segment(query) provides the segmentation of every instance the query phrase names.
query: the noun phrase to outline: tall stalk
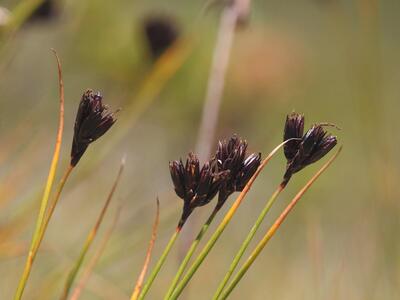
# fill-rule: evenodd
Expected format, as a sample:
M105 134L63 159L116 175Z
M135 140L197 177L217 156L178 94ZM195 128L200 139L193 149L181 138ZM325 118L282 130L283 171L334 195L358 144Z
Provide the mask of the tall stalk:
M43 223L38 240L36 247L36 251L38 251L42 242L49 223L58 202L60 198L62 192L64 188L65 184L69 177L74 167L70 165L69 165L66 170L57 187L55 195L51 203Z
M181 231L181 227L177 227L170 239L162 254L153 270L144 286L143 287L142 291L140 294L138 299L140 300L144 299L150 288L155 279L164 263L172 247L176 241L178 236Z
M265 206L247 236L233 260L230 266L228 271L218 287L217 292L213 295L213 300L216 300L222 292L224 288L229 280L233 272L237 266L246 249L247 249L252 239L254 238L255 234L260 226L266 215L269 211L272 206L279 195L285 188L285 184L280 184L273 194L268 200Z
M64 124L64 85L62 77L62 70L60 61L55 50L52 50L56 56L58 72L60 100L59 117L59 122L56 140L55 148L48 176L40 206L39 213L37 218L35 230L32 238L29 252L26 261L23 273L20 279L14 298L15 300L19 300L21 299L29 277L37 252L37 244L39 243L41 231L44 220L49 199L55 177L60 154L62 139Z
M218 211L218 209L214 209L213 211L205 223L202 227L195 239L192 243L179 268L176 274L166 295L164 299L167 300L172 294L174 290L186 267L198 246L202 238L208 229L210 225L215 217Z

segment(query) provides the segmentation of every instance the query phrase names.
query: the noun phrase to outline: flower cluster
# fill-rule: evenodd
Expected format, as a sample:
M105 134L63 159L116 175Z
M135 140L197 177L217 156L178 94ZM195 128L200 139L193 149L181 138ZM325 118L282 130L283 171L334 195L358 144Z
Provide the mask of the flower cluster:
M95 93L91 90L87 90L83 95L81 99L76 117L74 128L74 133L71 154L71 166L76 166L82 156L91 142L96 140L106 133L116 121L116 119L113 112L109 112L108 107L102 103L102 98L103 98L99 92Z
M236 191L241 191L258 168L261 158L261 154L252 154L246 158L247 143L234 135L229 141L220 141L215 156L201 167L198 159L195 154L189 153L185 164L182 160L170 162L170 172L176 194L184 201L182 215L177 228L181 228L195 208L208 204L216 195L219 192L218 202L215 209L219 210L231 194Z
M259 166L261 161L261 153L253 153L246 158L247 142L235 136L234 136L227 141L225 140L218 142L218 148L216 153L216 157L218 165L218 169L222 171L228 171L229 173L227 178L223 183L220 189L218 200L217 209L221 208L229 196L236 191L242 191L245 186L250 179L252 177Z
M181 228L195 208L207 204L218 194L218 200L215 208L216 212L222 207L231 194L242 191L261 164L261 153L253 153L247 156L247 142L234 135L228 140L219 141L215 156L201 168L196 155L190 153L184 165L183 160L170 162L170 171L176 194L184 200L183 212L178 227ZM293 113L287 116L284 131L284 141L288 141L284 146L284 153L287 160L286 171L281 185L286 186L293 174L324 157L337 143L336 137L329 134L324 129L327 124L315 124L304 134L304 115Z
M182 160L178 161L174 161L170 163L170 172L176 193L180 198L184 200L183 212L178 225L179 229L183 226L187 219L196 207L204 206L212 200L219 191L221 184L226 177L226 173L222 172L216 173L215 163L212 161L204 164L201 169L199 161L196 155L190 152L185 164L184 164Z
M314 124L303 136L304 128L304 116L293 112L292 114L288 115L286 121L284 131L284 140L293 139L293 140L287 142L284 146L284 153L287 159L287 165L285 175L284 173L283 185L287 184L293 174L301 170L307 166L317 161L326 155L330 150L334 148L337 143L337 138L327 133L322 126L327 124Z

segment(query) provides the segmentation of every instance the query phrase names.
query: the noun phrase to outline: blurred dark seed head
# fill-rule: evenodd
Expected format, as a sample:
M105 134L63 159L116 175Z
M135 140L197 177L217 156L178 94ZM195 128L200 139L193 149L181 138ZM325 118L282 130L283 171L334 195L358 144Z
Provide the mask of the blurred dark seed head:
M189 153L185 165L182 160L170 162L169 168L174 187L176 193L184 202L183 210L181 218L177 227L181 228L195 208L208 204L215 196L218 192L221 184L226 178L226 172L216 172L216 161L206 162L200 170L199 160L195 154Z
M173 19L163 15L155 15L147 18L144 22L144 33L148 44L149 50L153 58L156 59L160 56L171 46L172 46L179 36L179 31L177 26Z
M99 92L95 93L89 89L82 96L76 116L71 154L71 165L74 166L77 164L89 145L91 143L99 138L107 132L116 121L116 119L113 112L109 112L108 107L101 102L103 98Z
M337 138L327 133L324 129L322 124L314 124L303 136L304 124L304 116L293 113L288 116L285 124L284 141L291 138L297 138L301 137L301 140L297 141L297 140L288 142L284 147L285 155L287 159L287 165L283 183L285 186L293 174L324 157L330 150L334 148L337 143Z
M52 19L58 15L59 11L59 2L58 4L56 0L45 0L34 10L29 19L29 21L46 21Z
M217 161L218 170L224 172L228 171L226 180L222 183L219 194L217 209L221 208L229 196L236 191L242 191L245 186L252 176L253 176L261 162L261 153L253 153L246 158L247 142L246 142L235 135L228 140L219 141L217 151L215 157Z

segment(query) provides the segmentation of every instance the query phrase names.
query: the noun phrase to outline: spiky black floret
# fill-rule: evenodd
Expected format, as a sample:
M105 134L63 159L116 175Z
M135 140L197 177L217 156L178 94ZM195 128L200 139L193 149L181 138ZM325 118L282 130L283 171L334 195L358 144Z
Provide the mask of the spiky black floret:
M287 165L283 183L285 186L293 174L301 170L307 166L317 161L323 157L332 149L337 145L337 138L327 133L327 131L322 127L327 124L314 124L303 136L304 124L304 116L296 114L292 114L287 117L287 120L285 126L284 140L301 137L301 140L297 141L298 140L291 141L286 144L284 149L287 160Z
M76 116L71 154L71 166L75 166L79 161L89 145L91 143L99 138L107 132L116 121L116 119L113 112L109 112L108 107L103 104L100 92L95 93L89 89L82 96Z
M216 167L216 163L213 161L205 163L200 170L200 162L194 153L189 153L185 165L182 160L170 162L170 172L176 194L184 201L184 204L181 218L177 227L181 228L195 208L208 204L215 196L218 192L221 184L225 179L226 177L224 172L217 172Z
M291 139L299 139L297 140L292 140L287 142L284 146L284 153L287 159L291 161L295 155L301 142L301 138L303 137L304 129L304 116L300 114L293 112L287 116L285 124L284 133L284 141Z
M242 191L247 183L254 174L261 162L261 153L253 153L246 158L247 142L234 135L228 141L224 140L219 142L215 157L217 161L219 171L227 171L229 172L225 181L222 183L219 194L217 209L221 208L229 196L236 191Z

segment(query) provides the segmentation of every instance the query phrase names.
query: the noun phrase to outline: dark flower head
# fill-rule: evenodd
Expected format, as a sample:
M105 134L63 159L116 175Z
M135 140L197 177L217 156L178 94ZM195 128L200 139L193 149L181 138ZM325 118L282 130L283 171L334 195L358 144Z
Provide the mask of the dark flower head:
M245 186L252 176L253 176L261 162L261 153L253 153L246 158L247 142L234 135L229 141L224 140L219 142L217 151L215 156L218 164L218 171L229 171L226 179L221 185L217 207L217 209L221 208L229 196L236 191L242 191Z
M177 27L174 21L168 17L160 15L149 17L144 23L144 31L149 47L149 49L153 58L156 59L160 56L171 46L172 46L179 36L179 32Z
M89 145L91 143L99 138L107 132L116 121L114 113L110 113L107 106L102 103L102 95L98 92L95 94L92 90L87 90L83 95L80 102L76 117L74 128L74 133L71 154L71 166L75 166L77 164Z
M304 127L304 116L300 114L294 112L287 116L285 124L284 133L284 141L295 138L299 140L294 140L287 142L284 146L284 153L287 159L290 160L296 155L299 146L301 142L301 138L303 137Z
M221 173L216 172L216 163L213 161L205 163L200 170L200 166L199 161L195 154L189 153L185 165L182 160L170 162L170 172L176 194L182 199L184 200L183 212L178 225L179 229L183 226L187 219L196 207L204 206L212 200L218 192L221 184L226 177L224 173L220 172Z
M284 141L290 138L297 138L300 136L302 140L288 142L285 146L290 145L290 147L285 148L285 155L287 159L287 166L284 177L283 183L285 186L293 174L301 170L307 166L317 161L326 155L330 150L334 148L337 143L337 138L327 133L327 132L323 127L327 124L315 124L301 137L304 125L304 117L297 114L297 117L292 117L288 116L285 127Z

